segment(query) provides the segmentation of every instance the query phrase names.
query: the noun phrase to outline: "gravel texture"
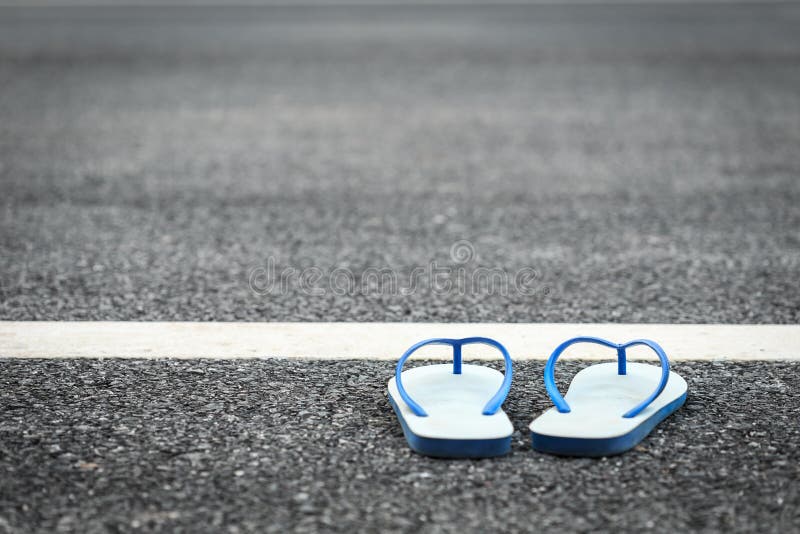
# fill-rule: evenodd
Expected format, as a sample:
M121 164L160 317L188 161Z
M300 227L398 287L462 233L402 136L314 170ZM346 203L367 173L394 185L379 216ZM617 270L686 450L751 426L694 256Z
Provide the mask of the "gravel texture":
M504 406L516 427L511 455L493 460L436 460L411 453L385 395L393 363L372 361L208 360L0 360L0 532L72 531L89 532L260 532L315 531L514 532L525 531L788 532L800 530L800 448L798 363L675 362L674 369L689 381L688 402L634 449L621 456L599 459L567 459L540 454L530 449L527 426L534 415L550 406L542 385L543 362L518 362L512 392ZM558 375L562 388L583 363L565 361Z
M800 5L615 5L563 6L365 6L301 7L0 9L0 319L459 321L568 321L794 323L800 320L800 285ZM392 270L403 288L434 260L439 266L498 269L511 287L435 290L428 273L407 293L383 283L361 287L369 268ZM285 287L251 286L274 257L273 282L285 268L317 267L306 285L288 275ZM339 295L329 280L336 268L354 276ZM466 255L451 258L451 248L467 239ZM527 282L513 285L519 272L531 274ZM459 280L455 270L444 281Z

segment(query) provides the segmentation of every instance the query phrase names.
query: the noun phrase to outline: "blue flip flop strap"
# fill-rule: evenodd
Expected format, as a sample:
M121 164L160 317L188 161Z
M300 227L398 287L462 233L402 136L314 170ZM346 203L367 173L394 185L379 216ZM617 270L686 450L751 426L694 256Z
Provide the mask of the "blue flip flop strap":
M568 404L560 393L555 383L554 372L554 367L558 358L565 349L574 344L581 343L593 343L616 349L618 358L618 374L626 375L626 348L641 345L649 346L660 358L662 372L660 381L655 391L642 402L624 414L623 417L628 418L636 416L658 397L665 387L669 378L669 361L663 349L656 343L650 340L642 339L635 340L622 344L617 344L600 338L587 336L570 339L559 345L550 356L545 366L544 377L546 389L551 399L559 412L566 413L571 411Z
M503 356L505 363L505 376L500 388L483 408L483 415L493 415L499 410L510 390L513 371L513 365L509 354L505 347L493 339L480 337L473 337L461 339L435 338L422 341L412 346L405 352L397 363L395 376L396 384L401 398L417 416L423 417L427 416L425 410L409 396L402 383L402 369L405 362L412 354L420 348L427 345L449 345L453 347L453 374L462 374L462 359L461 350L462 346L470 344L484 344L497 348Z

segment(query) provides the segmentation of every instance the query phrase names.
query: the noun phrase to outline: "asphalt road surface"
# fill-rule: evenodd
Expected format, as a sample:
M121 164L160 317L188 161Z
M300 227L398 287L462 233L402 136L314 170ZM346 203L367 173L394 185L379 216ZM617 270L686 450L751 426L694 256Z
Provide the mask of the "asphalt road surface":
M0 9L0 315L1 319L523 321L794 323L800 320L800 31L800 4L757 5L651 5L411 7L136 8ZM476 268L489 269L500 277L482 286ZM370 269L388 273L388 280L370 284ZM466 239L466 254L452 258L451 248ZM458 291L459 267L466 271Z
M541 383L542 362L520 362L516 367L514 387L504 407L516 427L511 455L500 459L452 461L422 457L409 451L385 393L393 362L252 360L246 361L5 361L0 361L0 532L66 531L93 532L355 532L643 532L797 532L800 528L800 448L798 363L677 362L673 368L689 381L688 402L631 452L606 459L566 459L538 453L530 448L527 424L550 405ZM559 374L563 386L580 362L565 362Z
M618 5L580 6L169 8L0 9L0 318L73 320L530 321L796 323L800 318L800 5ZM510 456L493 461L440 461L411 454L384 394L392 362L43 360L0 360L0 532L479 531L799 531L798 364L681 362L674 366L689 382L689 401L634 451L609 459L561 459L530 451L526 425L549 404L541 385L541 362L520 362L506 409L518 429Z

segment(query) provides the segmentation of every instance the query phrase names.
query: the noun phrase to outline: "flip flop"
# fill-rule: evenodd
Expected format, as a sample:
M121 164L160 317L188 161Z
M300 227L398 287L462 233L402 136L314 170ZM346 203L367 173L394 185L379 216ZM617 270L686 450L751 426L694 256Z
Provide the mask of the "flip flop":
M513 371L511 359L506 349L498 342L488 338L473 337L462 339L431 339L419 342L407 350L397 363L395 376L388 381L389 400L400 422L407 441L412 450L427 456L457 458L479 458L499 456L510 451L513 426L501 407L510 389ZM478 365L462 364L461 348L470 344L485 344L498 349L505 360L505 375L493 369ZM402 370L405 361L421 347L434 344L453 346L453 364L438 364Z
M687 395L687 385L684 379L669 369L669 362L663 349L655 342L642 339L619 344L595 337L578 337L566 341L556 348L548 360L544 372L546 389L555 407L551 408L533 421L530 426L533 448L542 452L570 456L607 456L621 453L633 447L648 435L655 426L683 405ZM594 365L582 370L574 378L564 398L555 384L554 367L557 359L566 348L577 343L593 343L616 349L618 362ZM652 349L660 359L661 367L639 363L626 363L626 348L643 345Z

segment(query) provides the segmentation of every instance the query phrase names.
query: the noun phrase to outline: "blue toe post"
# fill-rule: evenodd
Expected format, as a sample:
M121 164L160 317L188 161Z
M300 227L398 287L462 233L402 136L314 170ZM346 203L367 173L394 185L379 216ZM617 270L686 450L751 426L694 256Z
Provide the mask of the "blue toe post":
M660 358L662 372L660 381L655 391L646 399L623 415L626 418L635 417L658 397L665 387L669 378L669 361L663 349L656 343L650 340L643 339L635 340L622 344L617 344L600 338L586 336L569 339L558 346L550 356L545 367L544 379L547 392L559 412L568 413L571 409L559 391L555 383L554 372L555 363L563 351L571 345L579 343L593 343L616 349L618 357L618 374L626 375L626 349L638 345L649 346Z
M472 344L483 344L491 346L499 350L503 356L505 364L505 376L500 388L483 408L483 415L493 415L499 410L510 390L512 380L513 368L512 361L508 352L503 345L493 339L481 337L472 337L461 339L437 338L425 340L415 344L405 352L397 363L395 375L396 385L401 398L416 416L426 417L427 413L417 402L413 400L402 385L402 369L406 360L416 351L425 345L449 345L453 347L453 374L462 374L462 346Z

